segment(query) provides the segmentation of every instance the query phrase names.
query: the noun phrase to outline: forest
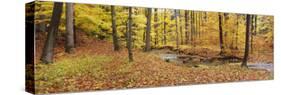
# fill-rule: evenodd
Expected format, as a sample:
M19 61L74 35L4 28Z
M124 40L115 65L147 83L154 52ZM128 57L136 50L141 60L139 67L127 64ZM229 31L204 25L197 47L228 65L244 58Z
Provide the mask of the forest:
M81 91L98 90L151 87L214 83L233 82L253 80L268 80L273 79L273 28L274 20L273 16L265 15L199 11L193 10L170 9L107 5L54 2L36 1L34 5L35 14L31 13L32 7L26 6L26 17L34 15L35 35L35 64L27 64L34 65L35 73L34 77L36 93L48 93L72 91Z

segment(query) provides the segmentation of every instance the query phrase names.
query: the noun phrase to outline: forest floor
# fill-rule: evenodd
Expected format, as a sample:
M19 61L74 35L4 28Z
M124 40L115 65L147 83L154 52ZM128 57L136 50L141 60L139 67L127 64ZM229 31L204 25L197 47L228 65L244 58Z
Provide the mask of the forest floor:
M63 46L58 45L55 51L55 63L51 64L40 64L39 57L41 54L41 47L37 47L37 57L35 67L35 82L36 93L47 93L73 91L105 90L108 89L118 89L133 88L148 87L165 86L182 85L199 84L214 83L231 82L255 80L266 80L273 79L273 73L265 70L241 68L239 64L224 64L212 66L197 63L199 67L193 67L186 64L167 62L162 59L154 52L147 53L140 50L134 50L133 54L134 58L134 62L128 63L127 50L124 48L117 52L112 50L112 43L107 41L91 39L81 43L76 49L75 54L68 54L64 53ZM38 42L38 46L42 46L42 42Z

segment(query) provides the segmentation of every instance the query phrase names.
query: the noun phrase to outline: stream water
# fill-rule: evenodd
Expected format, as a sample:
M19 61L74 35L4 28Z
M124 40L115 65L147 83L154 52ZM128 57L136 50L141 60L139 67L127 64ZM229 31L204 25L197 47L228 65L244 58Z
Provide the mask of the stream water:
M274 65L271 63L255 63L251 64L248 64L249 69L250 68L257 69L262 69L272 72L274 71Z
M249 63L248 66L249 68L256 69L261 69L266 70L272 72L274 71L274 65L271 63L265 63L262 62L258 63ZM161 59L167 61L165 62L169 62L182 63L182 59L179 59L177 54L160 54ZM236 63L230 63L233 64L238 64Z

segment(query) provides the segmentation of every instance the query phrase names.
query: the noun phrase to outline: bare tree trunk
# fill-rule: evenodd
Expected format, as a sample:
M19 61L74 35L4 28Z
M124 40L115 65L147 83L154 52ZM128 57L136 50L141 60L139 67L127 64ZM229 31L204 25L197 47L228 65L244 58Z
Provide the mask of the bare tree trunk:
M254 34L253 36L255 28L254 23L255 25L254 21L255 17L254 15L251 15L251 26L250 39L251 39L250 42L250 52L252 55L253 51L253 46Z
M192 19L191 22L192 27L191 28L191 35L192 49L194 55L195 51L195 40L196 34L195 32L196 30L195 31L196 27L195 23L196 24L195 22L196 20L194 16L195 16L194 10L193 12L192 10L191 19Z
M158 42L158 36L159 36L157 28L158 26L158 11L156 7L154 10L155 14L154 15L154 30L156 34L155 37L155 46L157 46Z
M230 37L231 35L231 40L230 49L233 50L234 49L234 45L235 35L235 30L233 30L235 29L231 30L232 35L231 33ZM238 26L236 24L232 25L235 26L235 25Z
M195 26L194 31L195 29L194 33L195 31L194 35L195 33L194 40L194 49L196 47L198 40L198 35L199 37L198 32L198 12L195 12L194 17L195 21L194 19L195 23ZM195 53L195 52L194 51L194 53Z
M151 36L150 38L151 26L151 20L152 12L152 8L148 8L147 11L148 12L147 17L146 30L146 36L145 47L145 51L150 51L151 49L150 40Z
M62 11L63 3L57 2L55 3L54 4L53 11L51 19L51 21L46 41L44 46L43 51L41 58L41 61L44 63L52 63L53 61L53 50L55 45L55 41L58 30L59 25L62 13Z
M65 38L66 36L65 51L67 53L74 53L74 29L73 20L74 16L73 14L74 12L73 7L73 3L66 3L66 34Z
M194 42L193 40L194 34L194 11L191 11L191 27L190 38L190 42L193 46Z
M200 36L199 23L199 18L198 20L199 16L199 13L201 12L196 12L196 30L197 38L196 39L198 40Z
M179 11L175 10L175 18L176 24L175 22L176 30L176 48L179 49L179 39L178 26L178 12Z
M254 35L258 34L257 33L257 19L258 15L255 15L255 28Z
M128 24L127 39L127 46L128 52L129 62L132 62L133 60L132 45L132 7L129 7L129 13L128 20Z
M180 40L182 42L180 42L182 46L184 43L183 35L184 37L183 33L182 20L180 10L179 11L179 20L180 34Z
M237 32L236 30L235 43L235 49L238 50L238 40L239 26L239 15L237 15L236 25L237 27L236 26L237 30L236 28Z
M201 12L199 12L198 15L197 19L198 17L198 38L200 42L201 40L200 41L201 37Z
M116 26L116 15L115 8L112 4L111 8L111 12L112 22L112 35L113 39L114 51L119 51L120 49L118 38L118 36Z
M205 14L204 18L207 23L208 21L208 16L207 12L204 12L204 16Z
M188 12L189 11L185 10L185 44L188 44L189 35L188 34Z
M197 19L196 15L197 17L197 12L194 12L193 10L193 16L194 22L193 20L194 26L194 37L193 37L195 41L197 36L198 36L197 33Z
M228 13L223 13L222 19L223 19L222 25L223 29L222 28L223 32L222 30L223 34L223 40L224 44L223 42L224 48L224 49L229 48L228 41L228 31L226 31L226 27L224 31L224 28L228 21L229 18L228 14L229 15ZM225 52L226 51L223 51L223 55Z
M251 19L251 15L247 14L246 19L246 31L245 35L246 33L245 38L245 49L243 61L241 65L241 67L246 67L247 69L247 66L248 68L247 63L249 52L249 41L250 33L251 29L250 31Z
M164 35L163 33L164 37L164 45L168 44L167 43L167 36L166 38L167 32L166 28L167 24L166 19L167 18L166 9L164 9Z
M42 22L39 24L39 28L40 32L46 32L46 22ZM45 20L46 19L46 15L41 15L39 16L40 20Z
M223 55L224 53L223 39L223 35L222 22L222 17L221 13L218 13L219 19L219 33L220 47L220 55Z
M75 3L73 6L74 11L73 12L73 28L74 42L74 47L76 48L77 47L79 43L77 43L78 41L77 33L76 28L75 22L76 24L75 19L76 21L75 17L76 13L75 15Z

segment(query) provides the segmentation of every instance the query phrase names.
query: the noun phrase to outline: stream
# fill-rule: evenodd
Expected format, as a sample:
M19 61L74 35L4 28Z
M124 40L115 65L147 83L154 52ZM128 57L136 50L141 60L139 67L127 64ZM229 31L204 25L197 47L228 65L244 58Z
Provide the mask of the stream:
M248 67L252 69L259 69L266 70L270 72L274 72L274 64L272 63L261 62L257 63L248 63ZM167 62L182 63L183 63L183 59L179 59L178 56L180 55L176 54L170 53L172 54L159 54L160 58L165 61ZM240 62L236 63L238 62L234 63L229 63L232 64L237 64L242 62Z

